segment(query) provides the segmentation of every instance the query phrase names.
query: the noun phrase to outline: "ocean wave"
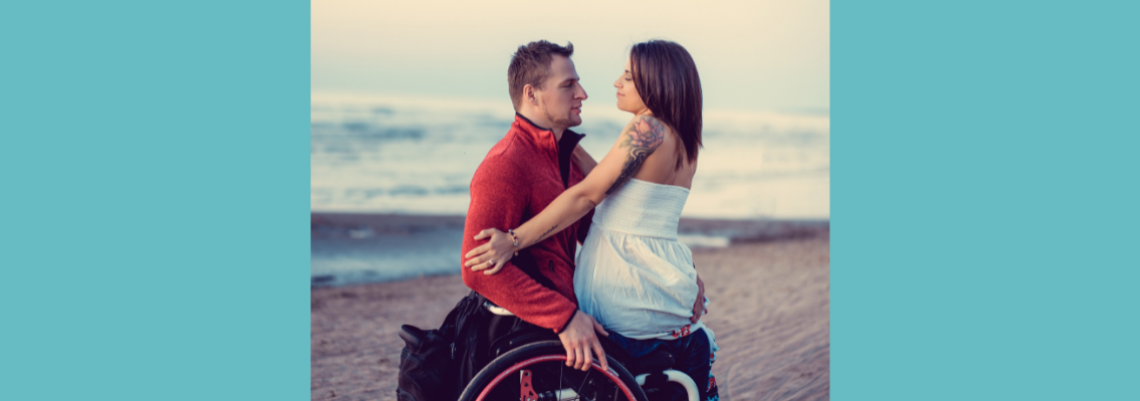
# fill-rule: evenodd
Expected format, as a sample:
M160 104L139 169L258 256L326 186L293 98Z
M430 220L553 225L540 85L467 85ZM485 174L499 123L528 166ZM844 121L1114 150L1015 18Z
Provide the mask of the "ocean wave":
M465 213L469 202L468 189L471 177L488 150L508 131L514 115L509 102L395 97L327 96L314 94L311 112L311 201L313 210L430 213ZM700 166L686 211L687 215L727 217L788 216L827 217L828 211L830 156L829 118L825 115L710 110L705 113L704 144ZM614 110L595 109L583 114L584 123L574 130L588 135L580 144L599 161L612 146L631 115Z

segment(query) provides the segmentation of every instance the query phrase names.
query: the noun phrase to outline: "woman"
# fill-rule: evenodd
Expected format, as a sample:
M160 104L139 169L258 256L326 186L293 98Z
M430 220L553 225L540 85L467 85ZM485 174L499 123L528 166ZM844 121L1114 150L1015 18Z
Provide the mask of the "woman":
M618 109L635 114L610 151L582 182L568 189L533 219L506 233L493 228L482 231L475 239L490 238L489 242L469 252L466 266L493 275L519 250L539 242L577 221L597 205L589 233L577 261L574 286L580 309L596 319L610 334L610 338L636 358L663 347L676 356L675 368L689 374L697 383L702 399L716 399L715 380L710 376L711 356L716 349L712 334L694 312L705 308L691 304L702 289L694 267L690 248L677 241L677 225L696 171L698 150L701 146L702 96L697 68L688 52L676 43L655 40L634 45L623 74L615 83Z

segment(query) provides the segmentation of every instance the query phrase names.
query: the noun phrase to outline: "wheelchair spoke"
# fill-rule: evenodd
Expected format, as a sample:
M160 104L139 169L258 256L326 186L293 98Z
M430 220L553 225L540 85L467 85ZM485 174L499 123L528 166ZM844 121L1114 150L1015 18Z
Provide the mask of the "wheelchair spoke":
M558 375L559 387L565 387L575 391L576 395L572 400L577 400L588 399L583 396L581 391L583 386L579 385L576 389L574 384L570 382L568 378L564 373L564 363L559 363ZM549 370L553 373L552 369ZM588 375L589 372L585 373ZM576 372L576 370L572 372Z
M492 387L485 391L481 399L487 400L496 399L518 399L522 401L540 400L579 401L635 401L626 397L624 387L607 374L592 367L587 371L566 368L564 360L556 361L548 360L527 365L511 372L510 380L499 381ZM493 392L493 396L487 399L488 391Z
M559 364L559 376L558 374L559 382L560 384L565 381L563 374L563 369L565 365L563 364Z
M581 390L586 386L584 385L588 382L589 376L589 375L592 371L592 368L591 370L587 370L585 375L584 375L582 383L579 386L575 391L578 393L581 398L587 398L582 394L585 393Z

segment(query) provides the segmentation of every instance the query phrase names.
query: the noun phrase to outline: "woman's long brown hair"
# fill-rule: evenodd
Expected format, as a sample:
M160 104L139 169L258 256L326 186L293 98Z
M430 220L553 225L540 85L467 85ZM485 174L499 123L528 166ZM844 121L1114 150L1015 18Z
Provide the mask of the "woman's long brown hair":
M653 115L674 129L682 141L689 163L695 161L698 150L702 145L701 133L702 129L702 108L703 98L699 76L694 62L687 50L674 42L659 40L652 40L633 45L631 52L631 74L638 93ZM677 160L677 167L681 166L681 159Z

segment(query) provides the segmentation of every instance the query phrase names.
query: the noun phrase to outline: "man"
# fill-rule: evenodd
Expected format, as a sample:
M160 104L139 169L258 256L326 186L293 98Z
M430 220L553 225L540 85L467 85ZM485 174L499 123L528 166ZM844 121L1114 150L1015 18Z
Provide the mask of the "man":
M505 231L518 226L537 214L566 189L581 181L596 162L576 144L583 136L567 129L581 124L581 104L587 97L570 58L573 52L572 43L564 47L545 41L537 41L518 48L508 68L509 91L516 113L515 120L505 137L493 147L475 173L471 185L471 202L466 219L463 255L484 242L473 238L484 228L494 227ZM593 318L578 310L573 287L574 257L578 242L584 239L592 214L588 214L577 223L526 250L530 254L511 260L498 274L488 275L463 268L463 278L466 285L495 304L506 309L527 323L556 332L567 351L567 366L587 370L594 355L603 367L609 367L595 332L607 334ZM502 335L516 323L493 322L487 337Z

